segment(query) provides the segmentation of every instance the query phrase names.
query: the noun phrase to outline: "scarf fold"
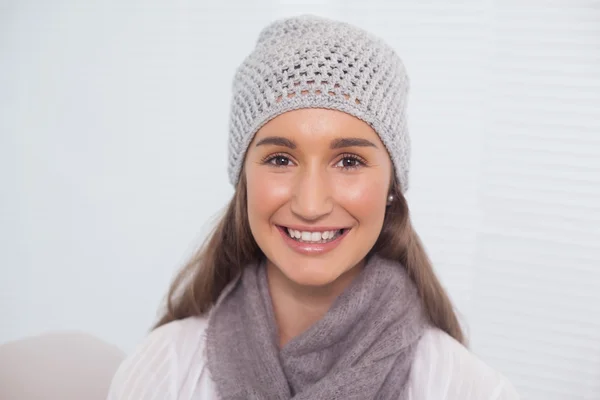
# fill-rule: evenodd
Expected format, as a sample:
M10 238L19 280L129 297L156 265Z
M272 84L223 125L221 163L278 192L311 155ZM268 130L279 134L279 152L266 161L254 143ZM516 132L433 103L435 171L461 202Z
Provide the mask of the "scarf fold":
M402 265L373 255L358 276L334 302L325 316L280 349L277 329L268 287L265 263L247 266L239 277L226 288L210 313L206 347L208 367L220 400L260 400L357 399L406 400L410 371L416 347L427 323L424 311L415 286Z

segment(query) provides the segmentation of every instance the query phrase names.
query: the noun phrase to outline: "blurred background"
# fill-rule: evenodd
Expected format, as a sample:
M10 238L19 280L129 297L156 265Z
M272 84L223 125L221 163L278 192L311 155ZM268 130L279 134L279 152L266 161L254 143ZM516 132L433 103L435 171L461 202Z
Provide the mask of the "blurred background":
M92 0L84 1L0 0L0 344L49 331L71 329L87 332L128 352L147 334L174 273L201 242L215 218L233 193L225 173L230 85L236 67L252 48L261 28L275 18L308 13L345 20L377 34L393 45L406 64L412 82L408 113L413 145L411 184L408 197L415 224L443 282L461 314L474 352L512 381L524 399L600 399L600 1L464 0L275 1L257 0L190 1Z

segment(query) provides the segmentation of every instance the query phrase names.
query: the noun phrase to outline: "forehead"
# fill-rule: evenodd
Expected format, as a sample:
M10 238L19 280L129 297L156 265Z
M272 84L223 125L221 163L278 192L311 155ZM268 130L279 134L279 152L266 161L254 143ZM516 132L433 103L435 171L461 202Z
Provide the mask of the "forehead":
M269 136L277 136L291 139L299 145L319 142L328 143L333 139L347 137L367 139L381 145L380 140L376 132L365 122L349 114L336 110L316 108L306 108L287 112L276 117L265 124L257 133L253 142Z

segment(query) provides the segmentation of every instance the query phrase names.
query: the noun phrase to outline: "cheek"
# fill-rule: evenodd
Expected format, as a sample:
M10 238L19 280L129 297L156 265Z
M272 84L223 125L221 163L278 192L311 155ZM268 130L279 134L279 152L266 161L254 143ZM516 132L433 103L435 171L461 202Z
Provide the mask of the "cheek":
M246 173L247 183L247 194L248 214L251 225L255 223L264 222L268 222L269 218L288 200L290 192L290 185L285 183L285 180L270 176L270 177L258 170L252 168Z
M363 225L381 225L385 212L388 187L387 179L378 179L372 176L365 176L364 178L352 183L344 182L337 185L336 196L338 203L357 219Z

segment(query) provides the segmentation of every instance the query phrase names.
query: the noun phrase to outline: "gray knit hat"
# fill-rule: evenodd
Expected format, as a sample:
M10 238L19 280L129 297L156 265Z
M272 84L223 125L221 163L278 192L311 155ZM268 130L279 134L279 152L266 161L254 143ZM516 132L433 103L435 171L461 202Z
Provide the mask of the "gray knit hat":
M230 117L228 178L233 185L237 183L246 151L254 135L266 122L285 112L302 108L323 108L339 110L359 118L367 123L377 132L387 149L403 193L408 187L410 144L405 114L409 83L404 65L393 49L380 39L352 25L319 17L306 15L276 21L264 28L252 53L247 56L235 74Z

